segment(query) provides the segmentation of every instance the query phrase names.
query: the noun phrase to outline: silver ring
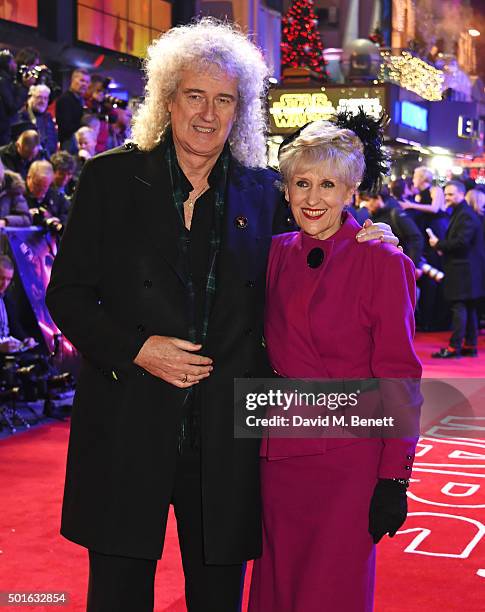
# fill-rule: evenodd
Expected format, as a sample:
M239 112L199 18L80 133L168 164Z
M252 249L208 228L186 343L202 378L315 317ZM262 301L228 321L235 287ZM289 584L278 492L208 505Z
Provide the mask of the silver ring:
M182 383L184 383L188 382L188 376L186 373L183 378L181 380Z

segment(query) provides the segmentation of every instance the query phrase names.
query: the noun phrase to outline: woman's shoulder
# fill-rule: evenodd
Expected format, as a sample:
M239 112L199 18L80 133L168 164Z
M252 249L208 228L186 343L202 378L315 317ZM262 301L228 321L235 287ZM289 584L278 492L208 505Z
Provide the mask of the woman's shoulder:
M293 246L296 242L299 235L299 231L294 231L276 235L272 237L271 248L272 251L277 251Z

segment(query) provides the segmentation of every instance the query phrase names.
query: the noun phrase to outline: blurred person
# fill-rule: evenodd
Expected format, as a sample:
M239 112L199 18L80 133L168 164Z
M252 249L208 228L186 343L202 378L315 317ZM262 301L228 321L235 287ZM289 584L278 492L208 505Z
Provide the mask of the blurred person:
M5 49L0 51L0 146L8 144L12 140L11 128L12 124L18 119L18 113L25 104L27 100L29 88L33 83L33 79L26 77L22 77L19 82L16 77L17 75L17 65L12 53Z
M414 188L413 182L411 177L404 178L400 178L396 179L390 183L390 192L391 194L399 204L400 207L403 208L403 203L405 204L412 201L417 192Z
M18 67L25 66L28 68L32 68L40 64L40 53L36 48L32 47L24 47L19 49L15 55L15 60Z
M55 229L60 229L59 224L64 225L67 219L68 214L69 204L64 195L52 189L52 185L54 178L54 173L52 165L46 160L34 162L31 166L28 173L26 181L27 190L26 197L29 208L32 215L34 224L40 225L44 222L48 225L53 224Z
M438 270L443 270L443 260L441 255L429 245L426 228L430 228L436 236L441 239L445 237L446 232L449 222L449 216L446 209L443 191L441 187L433 185L433 173L429 168L422 166L415 169L413 176L413 185L415 190L414 201L404 200L400 202L401 207L412 217L422 234L424 241L423 257L429 265ZM419 280L420 296L417 317L418 328L424 331L447 328L449 324L449 313L446 308L443 296L443 287L433 279L423 274Z
M25 182L19 174L11 171L4 168L3 164L0 160L0 227L27 227L31 225L32 220L25 194L26 189Z
M33 161L46 158L46 154L41 145L39 134L35 125L27 122L12 125L12 135L14 139L12 142L0 148L0 158L6 168L21 175L24 181L27 175L28 170Z
M35 125L40 137L40 141L43 148L47 153L49 157L57 151L58 145L57 127L51 115L47 110L49 103L50 89L46 85L41 84L30 87L26 109L21 112L19 116L21 121L29 122Z
M432 357L444 359L465 356L476 357L478 329L477 314L477 300L485 295L485 251L482 224L478 216L465 200L465 185L459 181L450 181L445 187L446 204L452 211L450 224L444 239L439 239L432 231L428 230L430 247L444 254L444 296L451 303L452 317L452 333L448 346L432 354Z
M110 149L121 145L131 137L131 129L132 111L128 106L126 109L118 108L114 109L115 121L109 125L109 135L107 143L107 148Z
M480 217L484 217L485 213L485 193L478 189L471 189L466 192L465 199L467 203Z
M69 89L60 96L56 102L56 119L58 127L58 137L62 149L75 153L75 147L74 134L80 127L85 105L84 98L87 92L90 82L90 76L88 70L81 68L76 68L71 75L71 81Z
M96 147L97 141L95 132L90 128L86 127L82 127L76 131L75 136L78 151L77 156L83 163L92 157L96 154Z
M70 198L72 196L75 186L75 182L73 179L75 175L77 167L76 158L66 151L58 151L50 159L54 172L54 179L51 187L58 192L63 194L66 198Z
M101 123L99 118L95 115L87 112L83 114L81 121L81 127L87 127L91 129L94 133L97 140L100 129Z
M382 192L377 194L360 193L360 200L369 212L370 218L374 223L379 222L387 223L391 227L393 232L399 239L405 253L413 262L417 270L423 254L424 239L418 227L411 217L407 215L405 211L401 210L396 200L390 198L384 199ZM387 190L383 193L389 193Z
M37 343L33 337L27 335L20 322L17 312L16 304L11 291L9 291L14 274L14 265L10 257L6 255L0 255L0 353L15 353L21 348L33 348Z
M104 151L108 148L109 128L110 121L114 119L113 113L113 109L104 103L107 92L107 85L110 80L97 74L91 75L91 82L88 88L85 100L86 106L90 114L94 115L99 121L99 125L96 136L97 139L96 152L100 152Z

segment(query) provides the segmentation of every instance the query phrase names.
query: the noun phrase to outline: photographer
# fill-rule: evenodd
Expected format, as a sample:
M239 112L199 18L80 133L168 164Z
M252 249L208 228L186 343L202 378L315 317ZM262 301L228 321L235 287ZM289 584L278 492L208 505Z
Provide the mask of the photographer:
M51 164L47 161L38 161L33 163L29 170L26 181L27 187L26 199L35 225L42 225L60 231L67 220L69 204L65 197L51 188L54 177L54 172Z
M49 103L50 91L49 86L42 84L31 86L29 92L29 96L26 107L20 114L20 120L31 123L36 126L42 146L49 156L53 155L57 151L58 145L57 128L53 119L47 109Z
M6 168L21 175L24 180L25 180L32 161L44 159L48 156L42 148L39 135L35 125L25 122L12 125L12 142L0 148L0 158Z
M90 82L90 76L87 70L79 68L72 71L70 88L57 99L56 106L56 117L58 128L58 137L61 144L61 148L73 154L76 152L75 143L73 138L75 133L81 125L81 120L84 110L84 97L88 89Z
M25 183L20 175L5 169L0 160L0 227L29 227L32 221L28 205L25 198Z
M28 88L34 83L34 79L28 75L21 77L20 81L16 81L17 65L13 56L9 50L5 49L0 52L0 145L5 145L11 141L11 127L17 117L19 111L25 104L28 94Z
M54 173L54 179L52 185L52 189L59 193L63 194L69 201L74 191L76 182L73 179L76 173L77 165L75 157L70 154L66 151L59 151L51 157L50 161L53 167Z
M21 349L32 348L37 344L34 338L27 335L20 323L17 313L16 305L11 293L8 290L14 275L14 266L12 260L6 255L0 255L0 354L15 353Z
M391 226L393 233L397 235L403 247L404 252L413 262L418 269L423 252L424 241L421 233L415 222L399 206L393 198L384 199L382 192L378 194L359 193L360 204L366 207L373 223L382 222L389 224Z
M451 219L445 238L439 239L428 227L429 244L432 249L443 253L445 277L444 283L445 297L451 304L452 316L452 333L448 346L432 354L433 358L449 359L464 356L476 357L478 329L477 316L477 300L485 295L485 254L482 225L477 215L467 203L465 199L465 186L461 181L449 181L445 187L445 195L446 205L452 209Z

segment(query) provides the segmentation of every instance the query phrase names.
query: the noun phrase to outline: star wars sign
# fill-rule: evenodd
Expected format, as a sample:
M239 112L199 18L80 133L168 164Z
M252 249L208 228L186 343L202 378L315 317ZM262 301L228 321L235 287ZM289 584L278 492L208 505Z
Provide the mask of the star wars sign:
M357 112L358 108L362 107L364 111L376 117L380 116L385 108L385 89L381 87L368 87L336 88L324 87L320 89L294 90L272 89L269 94L269 110L271 130L272 134L283 134L288 133L313 121L321 119L328 120L334 113L346 110Z

